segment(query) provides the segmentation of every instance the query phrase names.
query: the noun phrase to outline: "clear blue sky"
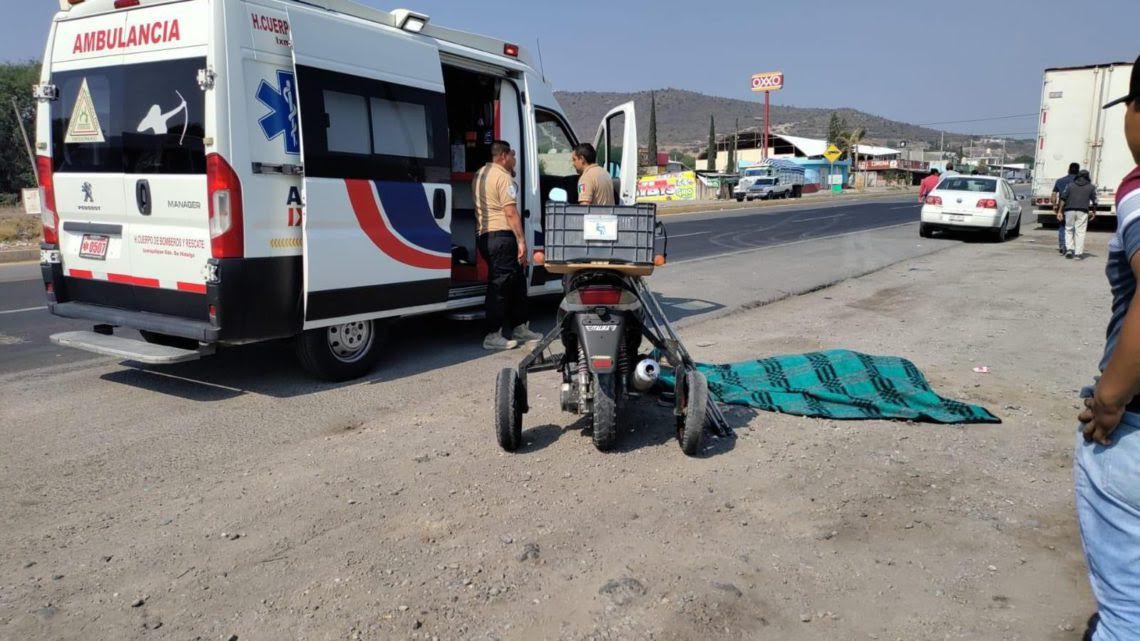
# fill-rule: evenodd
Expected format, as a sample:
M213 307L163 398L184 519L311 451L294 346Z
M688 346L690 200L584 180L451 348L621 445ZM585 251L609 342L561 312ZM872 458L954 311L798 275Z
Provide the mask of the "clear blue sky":
M429 14L435 23L509 39L531 48L540 37L547 76L558 89L621 91L673 87L738 98L756 98L747 88L751 72L781 70L786 74L786 88L772 97L777 104L820 107L848 106L895 119L920 124L1036 112L1039 105L1041 73L1045 67L1134 59L1140 52L1140 0L961 0L954 2L883 0L789 0L611 1L488 0L364 0L385 10L403 5ZM56 0L4 0L8 6L0 32L0 60L40 58L51 16L57 8ZM1021 133L1035 130L1034 117L935 126L970 133Z

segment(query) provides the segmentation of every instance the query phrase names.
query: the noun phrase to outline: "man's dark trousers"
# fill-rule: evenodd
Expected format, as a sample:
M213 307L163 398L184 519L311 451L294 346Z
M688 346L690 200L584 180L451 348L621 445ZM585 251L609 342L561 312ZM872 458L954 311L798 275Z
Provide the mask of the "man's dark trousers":
M518 259L518 245L513 232L507 231L496 231L480 235L477 240L478 249L488 264L489 272L485 305L488 326L494 331L501 331L504 337L511 338L514 328L528 321L526 272Z

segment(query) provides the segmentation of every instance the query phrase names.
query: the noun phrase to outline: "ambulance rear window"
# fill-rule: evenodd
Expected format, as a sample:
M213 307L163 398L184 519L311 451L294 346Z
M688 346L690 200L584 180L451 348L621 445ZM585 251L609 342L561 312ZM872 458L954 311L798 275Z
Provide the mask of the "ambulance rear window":
M59 88L59 100L52 104L52 135L55 172L153 174L205 174L204 127L205 97L197 82L197 71L206 66L204 57L148 63L91 68L53 73L52 82Z

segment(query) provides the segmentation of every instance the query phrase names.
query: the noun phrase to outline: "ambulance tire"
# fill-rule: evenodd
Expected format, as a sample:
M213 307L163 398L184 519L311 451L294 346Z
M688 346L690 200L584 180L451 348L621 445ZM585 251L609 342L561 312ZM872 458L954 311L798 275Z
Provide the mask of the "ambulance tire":
M616 377L612 374L593 374L592 426L594 446L600 451L605 452L613 449L616 445L618 434L616 423L617 416L616 397Z
M388 321L382 319L361 321L305 331L296 338L295 346L298 359L303 369L312 376L329 382L342 382L359 378L367 374L375 367L388 334Z
M187 350L198 350L199 344L195 339L173 336L144 330L140 330L140 334L146 342L151 344Z
M514 452L521 446L521 442L523 406L522 391L518 374L514 368L503 368L497 378L495 392L495 406L494 415L496 436L499 444L505 451Z
M683 453L689 456L695 456L700 452L706 427L709 392L707 380L704 374L694 369L689 369L685 376L685 399L684 416L677 417L678 429L678 437Z

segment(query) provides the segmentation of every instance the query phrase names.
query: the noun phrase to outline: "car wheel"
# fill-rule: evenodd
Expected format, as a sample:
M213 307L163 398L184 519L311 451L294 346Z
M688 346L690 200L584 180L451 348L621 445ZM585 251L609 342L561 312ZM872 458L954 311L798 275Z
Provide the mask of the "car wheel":
M1019 214L1015 225L1012 230L1011 237L1020 237L1021 233L1021 228L1022 216Z
M321 379L334 382L341 382L361 377L372 370L380 356L388 331L387 320L367 320L308 330L296 338L296 352L301 365L310 374Z
M920 237L925 238L929 238L933 237L933 228L929 224L925 223L920 223L920 230L919 228Z
M1002 220L1002 222L999 228L998 228L992 232L994 242L1000 243L1004 242L1008 239L1009 233L1007 228L1008 222L1008 218Z

